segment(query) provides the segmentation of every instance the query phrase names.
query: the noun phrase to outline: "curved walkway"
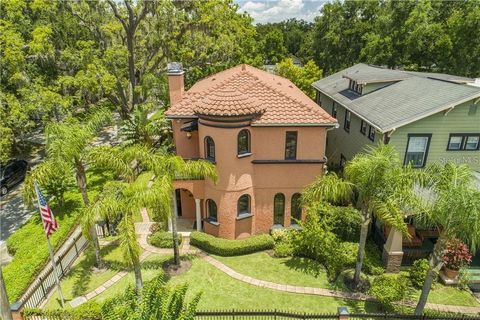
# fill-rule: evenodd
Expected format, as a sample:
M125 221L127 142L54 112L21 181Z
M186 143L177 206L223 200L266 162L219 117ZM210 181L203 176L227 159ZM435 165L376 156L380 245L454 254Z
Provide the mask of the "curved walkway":
M361 301L375 301L374 297L361 293L356 293L333 290L322 288L295 286L275 283L258 279L239 273L211 256L196 248L190 248L189 237L185 237L180 252L182 254L196 254L201 253L204 260L217 269L229 276L239 281L255 286L283 292L292 293L313 295L337 298ZM151 224L147 211L144 207L141 212L143 222L135 224L136 231L139 236L139 244L145 250L141 257L141 261L152 254L171 254L173 249L162 249L149 245L147 239ZM118 273L112 278L90 293L75 299L69 303L73 306L77 306L93 298L102 292L125 276L127 272L123 271ZM426 308L432 310L444 312L467 314L476 314L480 313L480 307L473 307L449 305L427 303ZM405 303L405 305L414 307L415 303Z
M360 293L356 293L332 290L323 288L309 287L296 286L274 283L258 279L239 273L207 254L202 258L216 268L231 277L239 281L252 285L269 289L290 293L295 293L313 295L346 299L364 301L376 301L374 297ZM480 307L473 307L450 305L427 303L426 308L432 310L443 312L459 313L466 314L476 314L480 313ZM410 303L406 303L403 305L415 307L416 303L412 302Z

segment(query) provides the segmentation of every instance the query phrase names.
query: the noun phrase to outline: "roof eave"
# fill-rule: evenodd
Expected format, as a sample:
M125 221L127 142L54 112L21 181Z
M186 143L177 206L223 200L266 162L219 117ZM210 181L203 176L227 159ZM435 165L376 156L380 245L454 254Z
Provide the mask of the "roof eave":
M256 124L254 123L250 125L253 127L334 127L336 126L338 122L333 122L335 123L269 123L265 124L259 123L261 124Z

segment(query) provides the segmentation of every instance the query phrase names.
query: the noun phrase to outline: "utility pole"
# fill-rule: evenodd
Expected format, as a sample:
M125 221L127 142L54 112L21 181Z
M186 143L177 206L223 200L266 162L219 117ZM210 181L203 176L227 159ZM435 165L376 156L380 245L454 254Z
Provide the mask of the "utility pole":
M0 319L7 320L13 320L9 302L7 295L5 283L3 278L2 267L0 263Z

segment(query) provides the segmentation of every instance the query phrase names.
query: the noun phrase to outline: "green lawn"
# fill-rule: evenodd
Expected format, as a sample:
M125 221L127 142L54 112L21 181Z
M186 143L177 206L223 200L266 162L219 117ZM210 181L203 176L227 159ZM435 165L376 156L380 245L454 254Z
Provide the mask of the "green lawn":
M214 256L215 258L236 271L255 278L282 284L323 288L330 288L325 269L322 265L310 259L297 257L289 258L272 258L267 252L260 252L247 255L230 257Z
M340 290L345 287L340 284L330 284L327 279L326 272L321 265L309 259L295 257L291 258L274 258L265 252L261 252L242 256L226 257L216 256L214 257L236 271L249 276L259 279L284 284L314 287L327 288ZM476 299L472 296L470 292L452 287L448 287L438 283L430 293L428 302L442 304L449 304L463 306L480 306Z
M318 296L288 293L258 287L241 282L226 275L203 260L199 258L194 258L192 268L184 274L170 279L168 283L173 285L189 283L189 297L201 291L202 295L198 308L199 310L226 309L276 309L306 312L327 312L332 313L337 312L337 306L348 306L351 311L360 312L376 312L380 311L376 304ZM255 268L255 264L250 267Z
M105 261L109 266L108 270L97 273L93 273L93 266L95 259L93 250L89 248L75 264L72 268L71 272L61 282L61 286L67 307L71 307L68 302L75 298L88 293L96 289L102 284L113 277L118 271L127 270L122 255L120 248L113 244L102 248L102 255ZM162 263L171 257L168 256L153 255L144 260L142 274L144 281L150 279L159 274ZM128 275L123 278L117 283L100 295L94 299L98 301L102 301L119 293L123 292L126 287L134 284L134 276L131 270ZM56 291L45 305L45 309L56 309L61 307L58 294Z

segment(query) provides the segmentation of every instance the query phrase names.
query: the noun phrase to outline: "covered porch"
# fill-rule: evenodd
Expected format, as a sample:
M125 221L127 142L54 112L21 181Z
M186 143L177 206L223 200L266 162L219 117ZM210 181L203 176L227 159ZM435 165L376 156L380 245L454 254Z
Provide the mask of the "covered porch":
M202 231L202 222L203 212L202 208L204 188L204 180L176 180L173 185L174 189L173 196L173 208L177 221L177 231L184 236L188 236L193 231ZM168 224L169 231L172 231L172 225L170 220Z

